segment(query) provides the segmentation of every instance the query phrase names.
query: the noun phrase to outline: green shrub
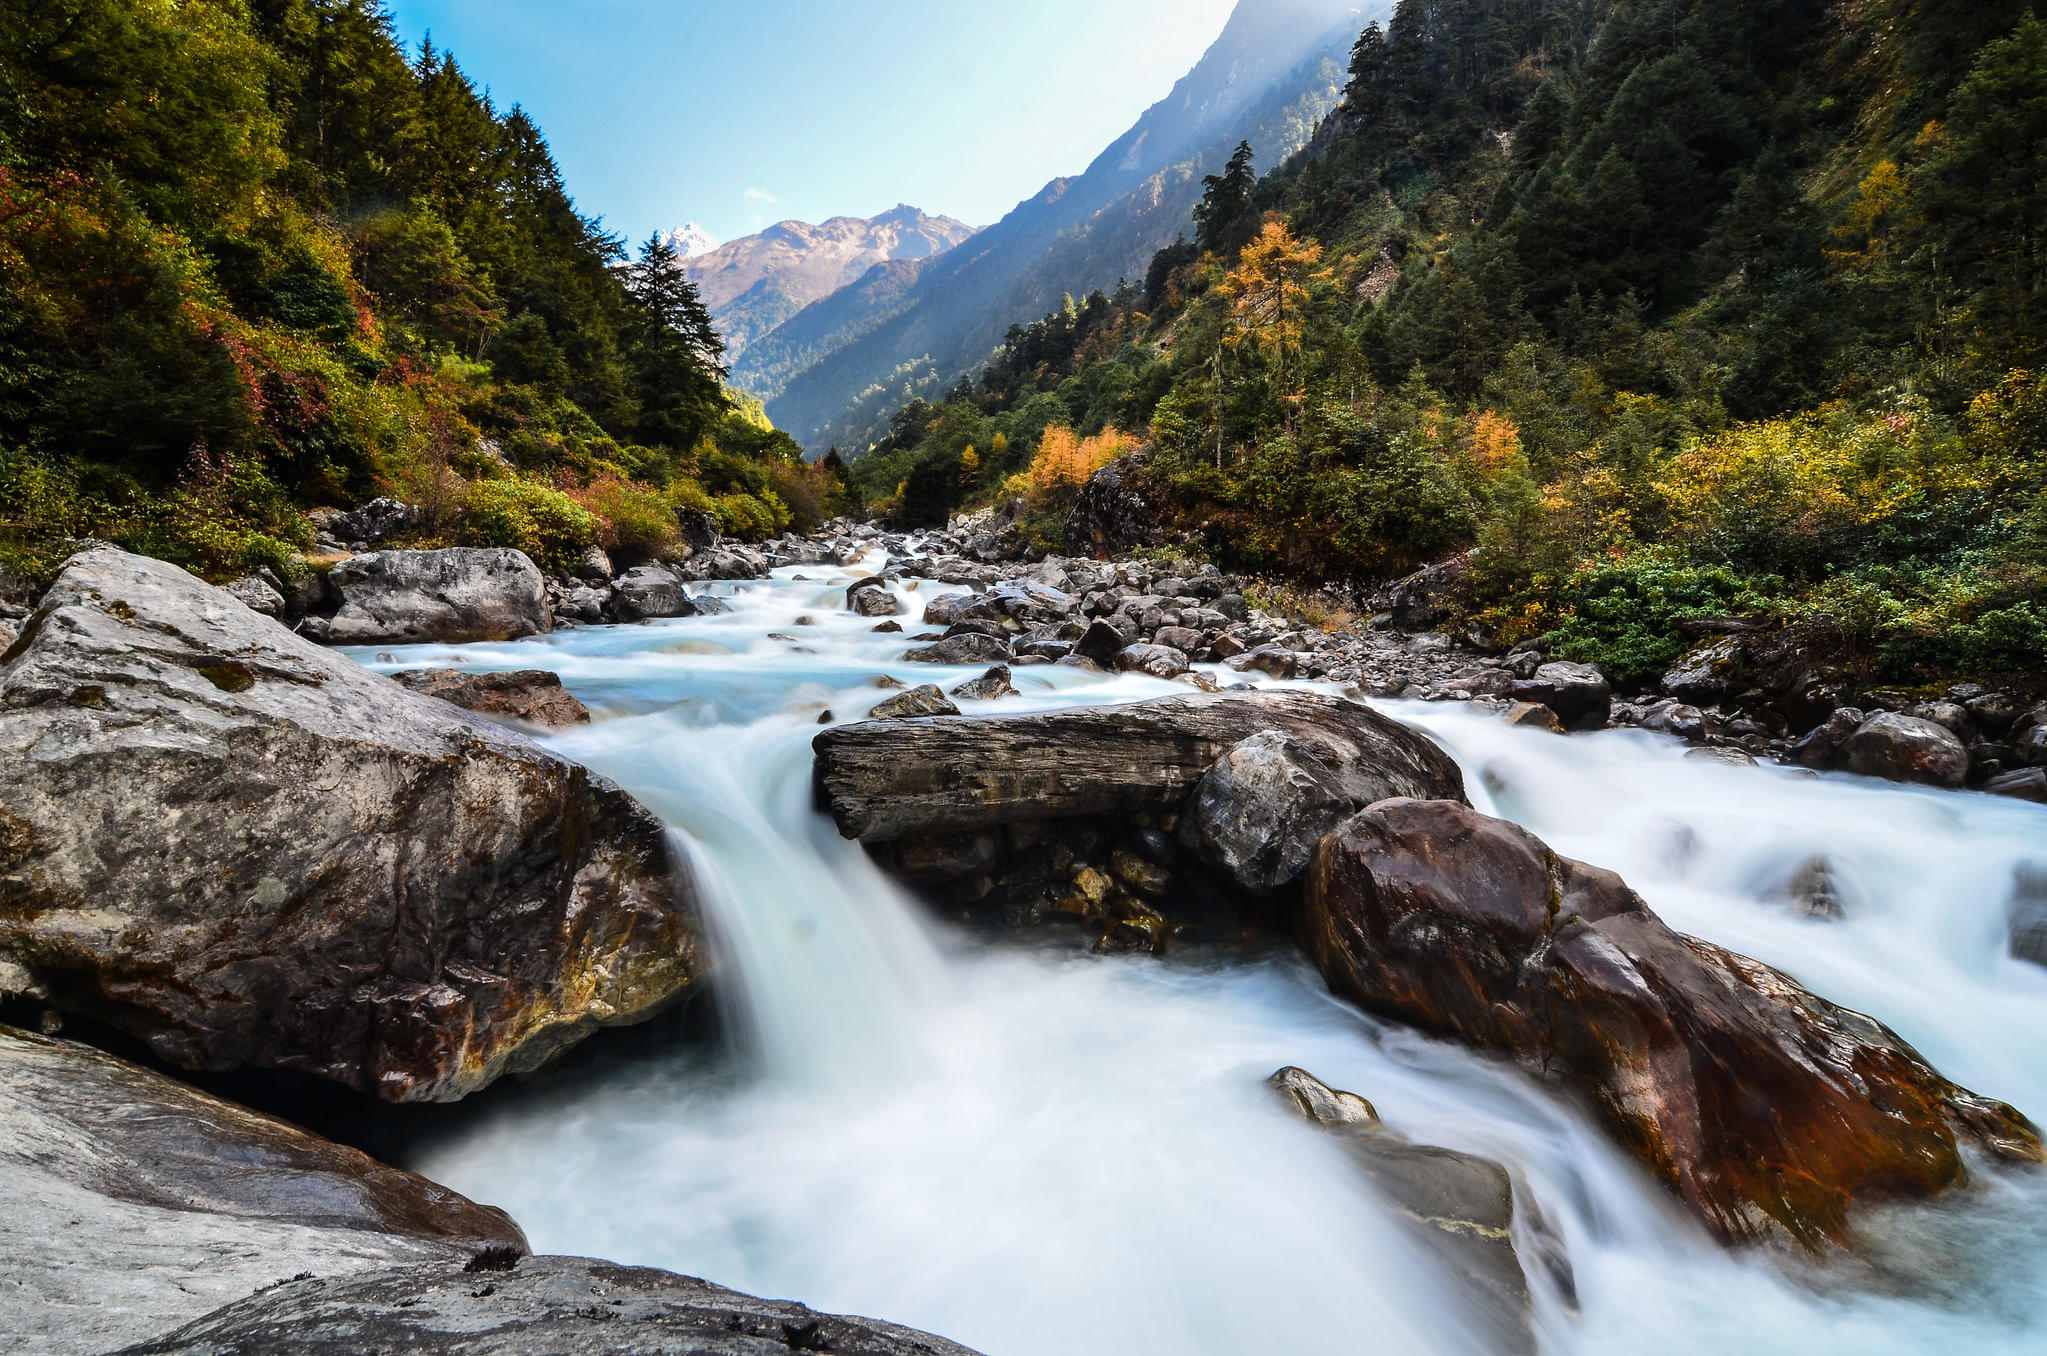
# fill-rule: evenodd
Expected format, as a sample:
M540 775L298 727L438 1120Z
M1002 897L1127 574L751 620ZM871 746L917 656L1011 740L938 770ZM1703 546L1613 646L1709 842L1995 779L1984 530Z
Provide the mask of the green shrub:
M1693 644L1677 627L1679 621L1715 616L1763 613L1782 610L1783 581L1772 577L1747 577L1724 565L1699 566L1665 550L1645 549L1625 558L1592 566L1570 580L1562 592L1567 611L1564 620L1549 635L1556 655L1597 665L1615 677L1630 680L1658 677Z
M771 537L788 526L791 520L790 511L772 491L765 491L761 495L741 494L726 494L716 499L714 508L723 533L742 540L757 541Z
M597 538L597 519L561 491L520 479L475 481L465 493L460 534L464 544L488 547L507 547L521 550L545 570L566 573L574 568Z

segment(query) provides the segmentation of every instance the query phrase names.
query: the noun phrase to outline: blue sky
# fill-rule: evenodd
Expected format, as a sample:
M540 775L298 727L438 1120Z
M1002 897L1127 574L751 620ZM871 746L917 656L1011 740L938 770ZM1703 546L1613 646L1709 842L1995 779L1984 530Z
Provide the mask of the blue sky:
M403 39L414 48L427 32L503 105L523 104L544 129L580 208L636 243L652 231L695 219L724 241L782 219L877 214L901 202L987 226L1054 176L1077 173L1189 69L1223 27L1235 0L733 0L387 0Z

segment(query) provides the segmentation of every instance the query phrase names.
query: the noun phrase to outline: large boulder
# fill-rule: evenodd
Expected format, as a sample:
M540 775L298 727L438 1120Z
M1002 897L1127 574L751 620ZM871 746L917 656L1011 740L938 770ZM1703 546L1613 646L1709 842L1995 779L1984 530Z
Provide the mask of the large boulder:
M268 1285L308 1272L329 1276L441 1260L455 1269L482 1253L510 1256L526 1250L525 1238L506 1216L420 1178L82 1045L0 1027L0 1332L12 1333L9 1350L84 1356L157 1335Z
M1075 551L1100 559L1107 559L1159 541L1161 534L1156 497L1146 478L1146 458L1140 454L1114 460L1095 472L1078 494L1065 522L1065 540Z
M1966 745L1951 730L1930 720L1884 711L1864 721L1840 747L1851 769L1858 774L1957 789L1967 781L1971 758Z
M543 577L532 561L519 551L506 549L454 548L430 551L387 551L357 556L335 565L326 578L340 608L327 624L326 637L334 645L501 642L550 631L553 622Z
M1463 798L1462 776L1454 760L1424 736L1360 704L1309 691L1178 696L1125 705L1034 713L851 724L824 731L814 740L818 793L844 836L871 843L976 831L1017 823L1089 815L1174 812L1216 761L1253 734L1273 729L1342 748L1357 766L1374 768L1388 795Z
M475 674L445 668L399 672L392 676L409 690L431 696L492 719L547 728L563 728L591 722L591 714L581 701L566 690L558 674L541 670Z
M1812 1248L1849 1239L1850 1211L1862 1202L1925 1196L1965 1180L1962 1142L2007 1159L2040 1161L2038 1132L2016 1111L1951 1084L1880 1023L1822 1000L1770 967L1671 930L1613 873L1561 858L1524 830L1450 801L1393 800L1361 812L1323 841L1309 874L1304 929L1308 947L1334 988L1371 1011L1512 1056L1528 1068L1581 1089L1617 1139L1712 1230L1728 1240L1788 1239Z
M1238 884L1253 892L1267 892L1301 879L1321 839L1350 815L1376 801L1410 793L1405 782L1389 776L1354 743L1267 729L1237 744L1203 774L1187 804L1181 823L1181 836L1200 857L1226 871Z
M697 616L697 608L685 589L682 578L673 570L659 564L647 564L630 569L612 581L611 612L622 622Z
M817 1313L797 1303L759 1299L674 1273L577 1258L531 1256L503 1270L471 1271L449 1263L400 1267L336 1280L305 1278L253 1295L157 1340L128 1348L118 1356L362 1356L510 1356L785 1356L791 1352L830 1352L845 1356L975 1356L970 1350L941 1338L880 1321Z
M1724 636L1702 645L1683 656L1662 678L1661 687L1664 693L1683 702L1699 705L1712 705L1732 695L1747 658L1742 639L1736 636Z
M109 549L72 558L0 674L0 990L35 992L60 1009L92 1015L146 1041L161 1059L197 1070L255 1066L299 1070L395 1101L456 1099L506 1073L536 1069L600 1027L648 1018L682 993L705 966L695 903L659 820L618 788L528 741L405 688L306 641L173 566Z

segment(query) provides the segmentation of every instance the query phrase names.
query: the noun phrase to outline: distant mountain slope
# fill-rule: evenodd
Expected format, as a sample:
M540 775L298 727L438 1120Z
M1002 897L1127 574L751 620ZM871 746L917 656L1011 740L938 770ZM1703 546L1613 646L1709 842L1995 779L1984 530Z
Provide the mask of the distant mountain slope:
M773 419L815 450L831 443L862 449L872 441L873 389L921 372L914 393L945 383L984 360L1011 325L1055 308L1063 294L1113 287L1120 276L1140 280L1152 254L1186 230L1205 175L1217 171L1240 140L1250 140L1262 165L1273 165L1304 144L1335 101L1348 50L1369 16L1382 14L1387 6L1347 0L1242 0L1223 32L1191 73L1077 177L1054 181L963 247L926 265L904 295L887 297L888 312L839 327L851 340L787 379L768 406Z
M926 260L943 254L973 235L973 228L950 218L930 216L905 204L873 218L836 217L818 225L789 220L686 260L684 267L726 339L730 358L737 363L754 343L806 307L828 297L883 263Z
M690 259L709 253L719 247L719 242L701 225L693 221L668 231L658 233L658 237L684 259Z

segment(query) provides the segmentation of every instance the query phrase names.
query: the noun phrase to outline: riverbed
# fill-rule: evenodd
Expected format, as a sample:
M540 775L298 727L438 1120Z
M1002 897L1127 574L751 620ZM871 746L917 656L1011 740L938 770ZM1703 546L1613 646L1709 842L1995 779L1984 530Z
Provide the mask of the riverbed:
M799 567L755 583L716 585L729 614L561 633L514 644L357 652L377 668L553 669L595 712L594 724L546 742L632 790L666 819L703 892L722 962L720 1041L691 1041L522 1089L458 1131L421 1144L406 1165L514 1214L539 1250L666 1267L749 1291L913 1324L999 1356L1484 1351L1454 1284L1433 1272L1335 1143L1283 1110L1261 1082L1285 1064L1366 1096L1399 1132L1505 1163L1569 1250L1576 1300L1531 1266L1540 1341L1552 1353L2047 1351L2047 1175L1976 1167L1969 1191L1863 1218L1864 1257L1823 1263L1728 1251L1711 1242L1571 1100L1505 1064L1358 1014L1284 947L1097 957L1079 934L1024 943L955 930L887 880L811 806L810 744L821 720L852 720L892 694L876 678L952 685L979 672L902 662L907 640L845 610L844 586L887 563L879 551L853 568ZM1618 870L1674 926L1779 966L1822 995L1880 1018L1954 1080L2047 1121L2047 970L2006 955L2006 909L2023 871L2047 863L2047 806L1686 758L1683 744L1634 730L1559 739L1457 704L1374 704L1432 734L1462 762L1476 805L1526 825L1563 853ZM1185 694L1186 685L1061 667L1016 668L1017 698L959 705L990 713ZM1793 881L1821 859L1841 917L1809 918L1792 906ZM892 583L914 617L946 585Z

